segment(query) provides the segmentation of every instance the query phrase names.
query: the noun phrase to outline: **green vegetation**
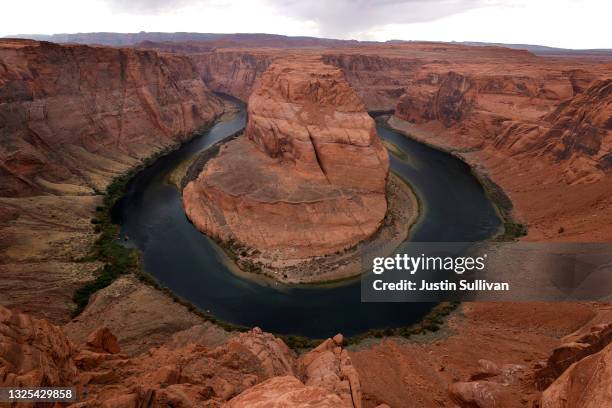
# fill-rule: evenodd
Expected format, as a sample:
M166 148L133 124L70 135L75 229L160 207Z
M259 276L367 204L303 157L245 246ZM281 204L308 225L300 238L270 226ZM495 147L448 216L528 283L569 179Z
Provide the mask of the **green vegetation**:
M387 149L389 151L399 159L404 161L408 159L408 155L394 143L388 140L384 139L382 139L383 144Z
M140 270L140 256L138 251L124 247L120 242L119 233L120 227L112 222L111 210L123 195L130 180L140 171L151 164L161 156L174 149L166 149L156 153L143 161L141 165L114 179L108 186L105 193L102 206L97 206L95 216L91 221L95 232L100 234L89 250L88 254L79 261L84 262L102 262L103 264L95 273L95 279L76 290L73 296L73 300L76 304L75 316L81 313L95 292L108 286L119 277L131 272L136 272Z
M484 174L473 172L474 176L478 179L483 188L485 193L494 204L497 211L503 223L503 232L494 237L494 240L500 242L513 241L523 236L527 236L527 226L515 221L512 215L513 209L513 205L511 200L499 185Z
M120 276L135 270L139 267L139 256L137 251L125 247L120 244L118 236L120 227L112 223L111 214L111 208L118 200L122 196L131 174L116 178L108 187L104 199L104 206L96 207L96 217L90 221L95 225L95 231L100 234L90 249L88 255L80 261L87 262L103 262L103 266L95 272L96 277L94 281L90 282L76 290L73 296L73 300L77 306L75 312L76 316L84 309L93 293L109 285Z
M349 337L345 337L345 345L355 345L367 339L372 338L397 337L408 338L415 335L425 334L429 332L437 332L443 325L446 317L460 305L460 302L442 302L434 307L420 322L410 326L391 328L372 329L361 334ZM279 335L289 347L295 350L303 350L313 348L319 345L323 340L294 335Z

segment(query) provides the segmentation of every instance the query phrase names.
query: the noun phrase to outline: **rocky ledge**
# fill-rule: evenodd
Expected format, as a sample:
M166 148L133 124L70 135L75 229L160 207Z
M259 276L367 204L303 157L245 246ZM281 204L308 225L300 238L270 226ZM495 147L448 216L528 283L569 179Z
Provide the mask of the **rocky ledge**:
M374 121L367 113L362 102L346 81L341 71L314 58L303 57L274 62L262 76L249 101L247 126L244 134L224 144L215 158L208 160L195 180L188 183L182 194L187 215L199 230L232 247L235 252L251 255L257 264L281 269L294 266L312 258L341 253L375 234L381 226L387 212L386 188L389 171L388 155L376 133Z
M121 407L125 408L148 407L267 407L272 406L361 408L362 398L359 377L343 344L343 337L339 334L325 341L316 348L299 356L280 339L257 328L233 336L221 345L212 347L202 344L201 325L175 334L166 345L150 349L145 353L135 356L124 353L117 338L107 327L98 327L80 342L72 342L60 328L43 319L37 319L0 306L0 385L10 387L73 386L78 396L72 407Z

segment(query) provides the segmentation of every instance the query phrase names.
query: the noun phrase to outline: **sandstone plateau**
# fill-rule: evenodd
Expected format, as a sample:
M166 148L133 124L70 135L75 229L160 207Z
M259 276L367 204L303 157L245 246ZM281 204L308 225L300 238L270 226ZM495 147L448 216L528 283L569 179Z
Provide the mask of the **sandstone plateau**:
M233 242L261 253L260 258L281 262L292 262L342 251L371 236L379 229L387 209L385 190L389 168L387 152L376 133L373 119L367 114L361 101L345 80L341 71L316 59L299 58L278 61L271 65L259 79L257 88L249 98L247 127L244 134L222 146L217 156L206 163L197 178L184 188L183 199L187 215L198 229L224 242Z

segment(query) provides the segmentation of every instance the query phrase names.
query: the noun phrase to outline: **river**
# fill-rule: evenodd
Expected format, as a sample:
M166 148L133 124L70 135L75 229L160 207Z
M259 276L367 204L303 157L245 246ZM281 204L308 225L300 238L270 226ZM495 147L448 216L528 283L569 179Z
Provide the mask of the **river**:
M222 320L251 327L256 326L273 333L298 334L321 339L339 332L351 336L374 328L397 327L418 322L433 306L427 303L361 303L359 281L330 287L314 286L291 287L279 284L260 284L232 273L222 252L215 243L195 229L185 216L179 190L168 182L169 175L180 163L244 127L247 113L241 109L232 119L218 123L177 150L161 158L135 176L128 186L126 193L113 210L114 221L121 225L122 234L129 237L129 244L142 251L145 270L178 295ZM391 169L410 182L422 205L422 211L409 237L414 241L447 241L472 242L487 239L499 230L501 222L483 189L466 164L451 155L429 147L379 125L378 134L400 151L391 155Z

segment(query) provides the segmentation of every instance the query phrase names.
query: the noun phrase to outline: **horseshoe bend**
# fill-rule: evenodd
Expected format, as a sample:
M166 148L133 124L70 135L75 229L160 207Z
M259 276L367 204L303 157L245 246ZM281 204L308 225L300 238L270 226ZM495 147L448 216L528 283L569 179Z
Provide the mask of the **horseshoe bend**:
M480 2L336 2L321 8L296 2L141 2L83 1L84 6L25 1L6 3L0 28L0 38L0 404L15 407L51 405L78 408L208 407L433 408L596 408L612 406L612 249L612 52L604 32L610 8L594 1L562 2L544 18L537 2L480 6ZM15 36L13 32L80 31L81 24L111 30L121 24L175 29L180 32L89 33ZM226 31L289 29L304 33L342 32L342 39L266 34L212 34L185 31L213 29L218 20ZM71 400L36 401L26 396L37 387L74 392ZM491 42L501 32L516 44L459 42L469 32ZM527 38L548 43L546 34L574 49L518 44ZM423 36L437 34L442 42L415 41L415 27ZM368 279L374 273L379 297L369 297ZM515 286L537 292L536 298L523 298ZM545 288L559 297L544 298Z

